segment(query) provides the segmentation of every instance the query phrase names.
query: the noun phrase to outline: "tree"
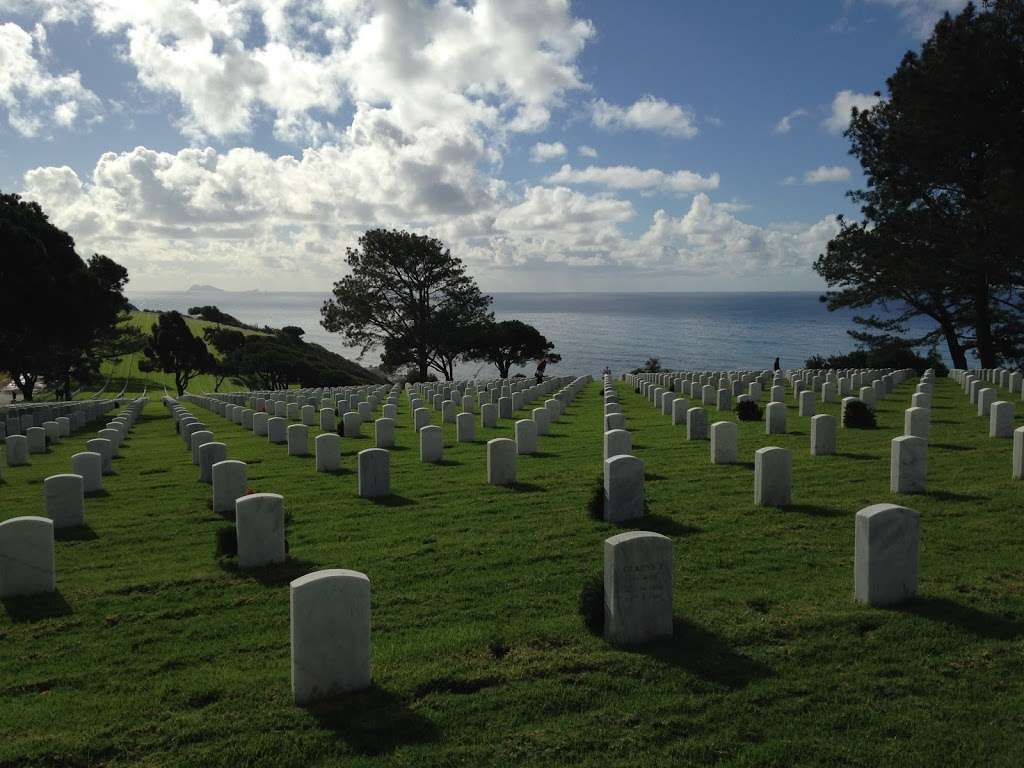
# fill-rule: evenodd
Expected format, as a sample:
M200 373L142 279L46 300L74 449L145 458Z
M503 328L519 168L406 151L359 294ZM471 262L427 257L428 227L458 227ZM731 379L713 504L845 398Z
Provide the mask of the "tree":
M3 319L0 323L0 369L8 370L27 401L32 401L37 382L42 378L51 383L61 396L70 397L72 375L99 368L98 351L124 334L117 327L121 315L129 306L122 292L128 279L127 271L107 257L95 253L86 263L78 254L71 236L53 225L37 203L24 201L16 194L0 194L0 284L10 287L3 295Z
M249 327L231 315L224 312L214 305L205 305L203 306L195 306L188 309L188 315L197 317L207 321L237 327Z
M203 329L203 337L207 343L208 349L211 344L220 355L219 359L214 358L211 363L209 372L214 376L215 380L214 392L218 391L224 380L237 374L237 368L232 354L241 348L245 342L245 335L240 331L227 328L209 326ZM189 314L193 314L191 308Z
M436 239L396 230L372 229L359 238L359 247L346 249L346 259L352 273L334 284L333 298L323 303L321 324L328 331L342 333L349 343L360 348L363 356L373 347L382 348L382 364L392 369L404 364L414 365L421 380L426 378L430 366L443 371L445 363L438 355L438 337L435 327L456 317L461 324L471 325L490 320L490 297L482 294L472 277L466 274L465 265Z
M484 325L477 328L472 350L469 354L469 359L483 360L497 366L501 378L508 378L511 367L522 367L533 361L547 360L553 363L560 361L560 355L554 353L554 343L549 341L534 327L518 320L509 320Z
M867 178L867 189L847 193L861 207L863 222L840 221L841 229L814 266L832 291L825 296L829 309L879 307L896 312L891 317L868 316L855 319L865 330L853 333L860 342L906 334L906 322L921 315L935 321L935 330L906 342L925 345L944 340L955 366L967 367L967 353L973 353L984 368L1024 358L1024 249L1024 86L1024 4L1019 0L991 0L980 13L971 3L956 17L945 15L919 53L907 52L896 72L887 80L888 96L873 108L854 113L846 134Z
M184 393L191 379L198 374L211 371L216 362L202 339L193 335L183 317L176 311L161 313L158 323L153 324L149 342L144 351L146 359L140 363L140 371L159 371L174 374L176 390L179 396Z

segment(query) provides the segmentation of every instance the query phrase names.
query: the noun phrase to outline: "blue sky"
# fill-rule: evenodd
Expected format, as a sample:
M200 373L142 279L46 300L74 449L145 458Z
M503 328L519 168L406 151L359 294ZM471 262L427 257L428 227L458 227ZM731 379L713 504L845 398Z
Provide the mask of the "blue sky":
M8 0L0 7L0 188L39 200L84 252L100 251L129 266L134 290L173 289L206 282L230 289L322 290L343 273L343 252L369 226L395 226L435 234L465 260L487 290L747 290L821 288L809 266L835 230L834 214L855 215L843 194L863 181L841 133L851 104L868 105L907 49L917 48L941 11L962 8L960 0L832 0L727 3L512 0L455 3L381 0Z

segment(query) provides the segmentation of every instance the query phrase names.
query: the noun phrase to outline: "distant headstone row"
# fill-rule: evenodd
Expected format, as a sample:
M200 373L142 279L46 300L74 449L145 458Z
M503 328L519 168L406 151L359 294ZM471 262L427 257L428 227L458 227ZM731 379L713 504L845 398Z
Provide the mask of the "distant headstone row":
M99 432L100 437L86 442L87 451L74 454L71 458L70 472L44 477L41 505L44 516L24 516L9 519L0 524L0 599L54 591L56 582L54 547L54 530L80 527L85 524L85 496L102 489L102 474L112 474L111 461L132 429L145 403L143 398L133 401ZM6 441L7 463L15 468L28 462L28 453L45 452L48 444L63 441L75 432L77 419L58 417L61 421L44 423L44 427L28 427L28 435L9 434ZM82 427L118 406L119 401L88 402L87 406L75 412L87 415L85 421L80 422ZM34 450L32 438L40 434L34 430L42 431L44 439L41 450ZM58 429L47 429L47 424L54 424Z

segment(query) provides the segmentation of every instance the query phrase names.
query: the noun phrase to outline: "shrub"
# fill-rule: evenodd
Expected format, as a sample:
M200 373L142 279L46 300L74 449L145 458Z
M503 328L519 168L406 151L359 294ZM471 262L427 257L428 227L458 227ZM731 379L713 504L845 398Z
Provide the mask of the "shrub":
M843 412L843 427L862 429L871 429L876 427L875 410L861 400L854 400L846 405Z
M587 578L582 587L579 597L578 610L587 629L591 632L598 635L603 634L604 618L604 584L603 573L599 572Z
M757 402L753 400L745 400L737 403L736 408L738 419L742 421L759 421L761 418L761 410Z
M215 557L228 557L237 556L238 550L237 534L235 526L223 526L216 531Z

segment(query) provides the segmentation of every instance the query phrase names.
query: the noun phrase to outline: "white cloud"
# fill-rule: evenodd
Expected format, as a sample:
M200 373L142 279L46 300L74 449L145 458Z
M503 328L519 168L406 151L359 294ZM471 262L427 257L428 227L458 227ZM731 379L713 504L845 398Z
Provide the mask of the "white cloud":
M556 158L567 155L567 149L562 142L548 143L539 142L534 144L530 151L530 161L534 163L541 163Z
M799 118L808 116L808 112L804 108L799 108L780 118L773 131L778 134L788 134L791 130L793 121Z
M813 184L844 181L850 178L850 170L842 166L820 166L805 173L804 178L804 184Z
M826 166L822 165L814 169L805 172L801 178L794 176L789 176L783 179L781 184L787 186L791 186L800 184L811 185L823 183L847 181L851 175L850 171L847 167L841 166Z
M692 110L668 102L650 95L646 95L628 107L611 104L600 98L591 102L591 116L594 126L610 130L621 129L644 130L657 132L670 136L684 138L691 138L697 135L696 118Z
M947 12L955 14L962 10L969 0L868 0L873 3L886 5L897 9L904 20L908 31L919 39L925 39L930 35L937 21Z
M546 182L557 184L593 184L619 190L659 190L669 192L690 193L702 190L711 190L719 187L720 179L718 172L705 177L691 171L683 170L667 173L658 169L641 169L630 166L592 166L576 169L566 163L556 172L547 177Z
M537 185L517 193L502 182L462 168L439 170L434 164L394 160L382 174L374 165L373 144L309 148L299 156L274 156L243 146L223 153L210 148L188 148L172 154L139 147L129 152L103 154L89 177L81 178L69 167L39 167L25 174L24 195L41 203L56 223L74 236L82 252L105 252L129 268L136 288L168 286L168 275L202 273L206 280L249 289L270 283L286 288L311 289L328 285L342 267L340 255L369 226L399 226L439 236L474 269L499 269L528 262L610 266L627 271L652 267L688 272L749 275L765 267L802 274L834 231L831 218L810 226L759 227L742 222L734 215L746 207L733 202L714 203L701 191L680 219L662 209L640 237L628 237L622 227L636 217L632 204L607 193L590 195L559 185Z
M595 148L588 145L581 145L578 149L578 153L582 156L590 158L595 158L598 156L598 152Z
M697 274L721 274L770 276L771 271L806 271L839 229L833 215L808 226L778 228L760 227L742 222L725 206L714 204L706 194L701 193L695 196L688 211L678 219L663 210L656 211L651 227L638 239L632 249L635 260L649 267L674 268Z
M31 34L14 23L0 24L0 107L6 109L8 122L15 131L27 137L38 136L54 125L64 128L71 128L81 113L98 117L102 104L98 97L81 83L80 74L76 71L58 75L51 74L42 64L47 52L45 28L38 24Z
M496 0L478 0L470 5L425 0L362 2L355 0L307 0L300 4L283 0L41 0L22 3L46 20L90 21L95 29L121 48L145 89L174 96L183 108L178 125L193 141L247 135L261 115L272 119L277 137L283 141L320 143L335 139L348 121L348 111L387 110L393 123L410 135L422 126L451 124L455 131L487 131L500 146L507 131L541 131L568 91L586 89L575 60L595 32L589 21L573 18L568 3L560 0L526 0L512 4Z
M836 93L832 103L831 115L822 122L822 126L829 132L835 134L840 134L848 128L851 120L851 109L864 110L869 109L877 104L882 99L874 94L859 93L849 90L843 90Z

